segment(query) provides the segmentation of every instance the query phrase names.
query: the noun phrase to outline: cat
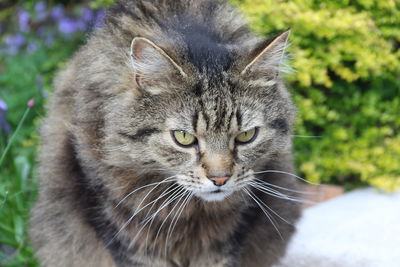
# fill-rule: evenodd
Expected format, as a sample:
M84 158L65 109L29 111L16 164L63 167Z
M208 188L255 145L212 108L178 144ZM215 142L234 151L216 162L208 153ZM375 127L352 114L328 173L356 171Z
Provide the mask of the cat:
M293 173L291 136L295 117L295 108L281 78L282 66L289 30L267 40L254 35L238 11L224 1L202 0L126 0L117 2L107 11L103 25L95 30L69 63L55 78L55 91L41 130L42 140L39 172L40 176L38 200L32 210L30 236L41 266L121 266L250 267L271 266L281 258L294 231L300 212L296 190L298 183Z

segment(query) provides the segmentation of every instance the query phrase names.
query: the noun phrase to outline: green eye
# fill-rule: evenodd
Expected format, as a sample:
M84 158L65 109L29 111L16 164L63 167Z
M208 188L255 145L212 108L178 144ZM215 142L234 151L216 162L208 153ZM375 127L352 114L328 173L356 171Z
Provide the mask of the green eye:
M253 128L253 129L240 133L235 139L236 142L240 144L248 143L254 140L257 134L258 130L257 128Z
M196 137L191 134L187 133L186 131L180 130L176 130L171 132L176 142L180 145L185 146L189 146L193 144L197 141Z

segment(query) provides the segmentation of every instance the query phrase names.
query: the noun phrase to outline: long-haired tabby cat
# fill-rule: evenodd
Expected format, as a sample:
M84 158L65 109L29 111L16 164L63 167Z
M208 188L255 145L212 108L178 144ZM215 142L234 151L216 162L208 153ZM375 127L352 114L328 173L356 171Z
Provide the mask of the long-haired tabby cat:
M252 34L236 10L223 2L210 0L127 0L118 2L108 12L103 26L97 29L55 80L56 89L42 131L43 141L40 160L40 192L38 202L33 209L30 235L42 266L182 266L199 267L203 266L250 267L271 266L282 256L289 240L295 229L294 224L299 216L299 207L296 203L296 182L293 173L291 151L291 135L295 109L280 78L280 67L289 32L285 32L267 41Z

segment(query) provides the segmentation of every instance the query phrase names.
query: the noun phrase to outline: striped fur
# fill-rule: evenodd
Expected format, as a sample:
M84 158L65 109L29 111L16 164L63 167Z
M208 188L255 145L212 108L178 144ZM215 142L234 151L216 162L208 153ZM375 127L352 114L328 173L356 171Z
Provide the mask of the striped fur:
M192 267L213 266L270 266L281 257L294 230L294 224L299 216L299 207L295 202L279 199L255 190L247 185L257 178L279 186L294 189L298 185L290 175L280 173L254 175L257 171L278 170L293 173L291 154L291 135L295 113L295 109L279 74L288 32L266 41L252 34L241 15L232 7L222 1L204 0L171 1L163 0L118 1L108 12L104 25L97 29L55 80L55 91L42 130L43 142L40 155L40 190L38 202L33 208L30 235L42 266L188 266ZM248 191L288 221L284 223L275 217L280 236L273 225L249 196L243 193ZM171 130L184 130L196 136L198 141L195 146L187 148L177 145L171 134ZM256 127L259 133L253 142L242 146L234 141L237 135ZM219 188L208 178L230 175L227 184ZM142 223L172 196L177 197L157 213L149 224ZM186 198L186 206L179 210Z

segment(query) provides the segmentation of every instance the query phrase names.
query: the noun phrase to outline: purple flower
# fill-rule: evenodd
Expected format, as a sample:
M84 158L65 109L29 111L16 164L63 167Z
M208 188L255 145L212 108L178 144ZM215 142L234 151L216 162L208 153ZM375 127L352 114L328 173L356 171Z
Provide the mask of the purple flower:
M46 10L46 3L45 3L41 1L42 2L38 2L35 6L34 8L36 12L42 12Z
M21 34L17 34L15 35L7 36L5 40L5 42L7 46L11 46L18 47L18 48L24 44L25 42L25 37Z
M36 33L37 31L38 36L42 37L46 36L47 31L46 30L46 26L41 26L37 29Z
M76 23L73 19L69 18L63 18L59 21L58 26L58 30L65 35L70 35L77 31L78 28Z
M95 15L93 10L87 7L85 7L82 12L81 17L84 22L89 23L94 21L95 19Z
M0 99L0 110L2 111L6 111L7 109L7 105L4 100Z
M11 128L6 119L7 117L7 105L1 98L0 101L0 132L3 131L7 134L9 134L11 129Z
M7 36L5 39L6 49L6 53L13 55L17 53L19 51L20 47L24 45L25 43L25 37L21 34L17 34L15 35Z
M76 21L76 28L81 31L83 31L87 30L88 26L87 28L87 24L83 21Z
M18 53L19 49L15 47L8 47L4 48L1 48L0 50L0 54L2 53L10 55L16 55Z
M63 18L64 16L64 7L62 5L58 5L54 7L51 11L51 17L55 20L57 21Z
M38 49L38 45L34 43L29 43L26 49L27 52L30 53L31 53L37 50Z
M104 10L99 10L97 13L94 24L95 27L97 27L101 26L105 16L105 14Z
M18 10L18 17L19 27L22 32L26 32L29 31L30 28L29 23L30 16L28 12L24 10L20 10L19 12Z
M47 47L49 47L53 45L55 39L53 35L47 35L45 38L45 43Z
M36 12L36 20L39 22L44 21L46 19L47 15L46 4L43 2L38 2L35 6L34 8Z

